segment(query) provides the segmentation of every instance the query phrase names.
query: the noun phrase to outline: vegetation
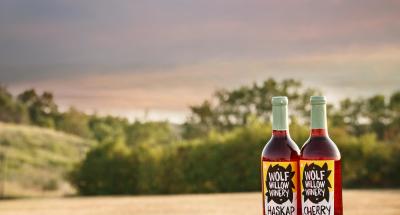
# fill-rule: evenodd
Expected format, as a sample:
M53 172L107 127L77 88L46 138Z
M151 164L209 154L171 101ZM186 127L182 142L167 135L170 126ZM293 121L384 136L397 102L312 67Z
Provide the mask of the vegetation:
M270 98L274 95L285 95L290 98L291 120L290 128L293 139L301 146L308 137L309 95L320 94L319 90L304 88L301 83L293 80L284 80L280 82L270 79L262 83L231 90L220 90L210 99L197 106L190 107L191 113L183 125L173 125L167 122L129 122L125 119L108 116L87 115L73 108L65 112L59 112L51 94L46 92L40 95L33 90L26 91L14 98L4 87L0 89L0 121L45 127L76 135L95 142L82 162L77 163L68 176L69 181L84 195L160 193L186 193L252 191L259 189L259 159L260 153L271 132L270 118L271 114ZM341 149L343 160L343 181L345 187L400 187L400 175L397 170L400 166L400 132L400 90L389 96L377 95L368 98L344 99L335 105L329 104L329 125L331 136ZM42 189L53 189L55 185L49 180ZM11 148L19 145L10 139L8 144ZM23 156L35 162L31 153ZM18 140L20 134L12 134Z
M75 163L81 161L89 149L95 143L75 136L47 129L34 127L0 123L0 155L1 161L0 172L2 180L2 188L0 192L7 195L17 195L22 196L43 195L43 193L48 191L71 192L71 189L67 190L65 176Z

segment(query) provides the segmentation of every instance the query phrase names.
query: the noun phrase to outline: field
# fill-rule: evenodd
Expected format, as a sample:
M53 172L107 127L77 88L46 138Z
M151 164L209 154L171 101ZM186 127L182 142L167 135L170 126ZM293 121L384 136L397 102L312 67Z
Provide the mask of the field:
M260 214L260 199L261 197L259 193L245 193L241 194L213 194L191 195L155 196L121 197L97 197L85 198L81 197L73 198L39 199L31 199L7 200L0 202L0 214L5 215L100 215L194 215L251 215ZM371 191L357 190L344 191L344 199L345 215L352 215L376 214L385 215L396 215L400 214L400 191L396 190L375 190Z

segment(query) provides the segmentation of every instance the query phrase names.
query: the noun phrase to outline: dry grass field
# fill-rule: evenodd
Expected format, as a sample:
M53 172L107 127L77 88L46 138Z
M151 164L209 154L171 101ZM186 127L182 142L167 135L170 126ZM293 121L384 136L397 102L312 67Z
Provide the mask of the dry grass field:
M255 215L260 214L260 194L256 193L244 193L242 194L220 194L198 195L149 196L129 197L115 197L69 198L8 200L0 202L0 215L226 215ZM400 191L380 190L369 191L359 190L344 191L345 215L366 215L370 214L391 215L400 215Z

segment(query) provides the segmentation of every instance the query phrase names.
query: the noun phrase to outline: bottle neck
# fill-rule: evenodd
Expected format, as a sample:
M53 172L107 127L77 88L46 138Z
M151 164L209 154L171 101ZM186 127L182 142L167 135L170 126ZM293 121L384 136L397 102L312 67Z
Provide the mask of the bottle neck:
M273 131L287 131L288 129L288 110L287 105L273 105L272 108L272 127Z
M311 136L314 137L324 136L328 136L328 131L325 129L311 129Z
M313 104L311 108L311 135L314 136L324 136L328 135L327 132L327 121L326 104Z
M273 130L272 133L273 136L276 137L285 137L289 136L289 134L288 130Z

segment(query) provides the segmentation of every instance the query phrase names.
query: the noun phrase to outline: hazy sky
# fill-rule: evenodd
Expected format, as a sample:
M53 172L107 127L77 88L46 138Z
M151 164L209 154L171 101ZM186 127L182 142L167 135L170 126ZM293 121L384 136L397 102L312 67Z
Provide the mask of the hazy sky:
M300 80L308 87L320 88L330 99L335 100L348 96L366 96L377 93L386 94L400 88L400 1L381 0L337 1L300 0L296 1L269 0L203 0L199 1L177 0L116 1L88 0L75 1L49 0L24 1L20 0L0 0L0 83L7 86L13 93L18 93L27 88L52 91L62 107L75 106L82 110L125 115L131 117L142 117L147 109L149 119L169 119L176 122L183 121L189 105L197 104L209 97L216 88L231 88L260 81L273 76L278 79L293 78Z

